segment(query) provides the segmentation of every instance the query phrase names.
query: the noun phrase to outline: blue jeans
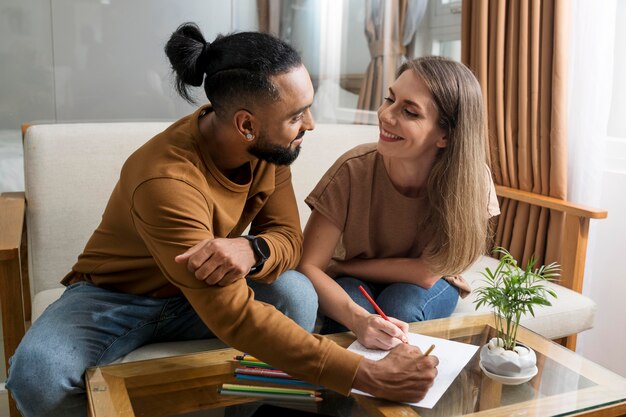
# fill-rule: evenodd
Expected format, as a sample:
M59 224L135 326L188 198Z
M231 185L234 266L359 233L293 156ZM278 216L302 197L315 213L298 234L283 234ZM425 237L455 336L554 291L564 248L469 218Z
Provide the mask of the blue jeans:
M139 347L150 343L215 338L183 296L160 299L108 291L85 282L69 285L60 298L48 307L27 332L10 361L9 375L6 386L15 400L18 408L24 417L85 416L87 412L83 375L86 368L109 363ZM316 292L308 279L297 271L286 271L271 285L255 283L249 280L248 285L255 291L255 299L272 304L308 331L312 331L315 323L318 305Z
M385 314L408 323L446 317L450 316L456 307L459 296L458 289L443 279L439 279L429 290L416 285L404 283L383 284L373 283L350 277L342 277L335 280L357 304L373 314L377 314L373 307L359 290L359 284L363 286ZM346 327L329 318L324 317L321 333L326 334L348 331Z

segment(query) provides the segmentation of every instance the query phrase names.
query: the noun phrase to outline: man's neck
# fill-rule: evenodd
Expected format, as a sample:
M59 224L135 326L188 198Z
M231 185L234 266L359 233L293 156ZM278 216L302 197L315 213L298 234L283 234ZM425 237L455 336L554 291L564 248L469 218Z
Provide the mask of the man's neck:
M208 112L198 119L198 125L200 133L212 160L216 167L227 177L236 182L241 181L241 173L242 169L247 170L247 165L253 158L246 150L244 144L238 137L236 133L217 118L214 112Z

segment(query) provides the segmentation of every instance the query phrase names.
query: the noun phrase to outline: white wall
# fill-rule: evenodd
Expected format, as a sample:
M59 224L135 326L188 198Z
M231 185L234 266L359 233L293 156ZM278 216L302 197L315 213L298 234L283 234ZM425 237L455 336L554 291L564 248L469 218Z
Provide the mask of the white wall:
M623 191L626 187L626 171L612 171L604 171L601 207L608 210L608 218L600 221L592 221L592 237L593 243L590 254L589 267L593 275L592 281L585 284L585 294L599 304L594 328L580 335L578 352L587 358L626 377L626 360L624 356L626 349L626 271L622 262L626 245L626 200Z

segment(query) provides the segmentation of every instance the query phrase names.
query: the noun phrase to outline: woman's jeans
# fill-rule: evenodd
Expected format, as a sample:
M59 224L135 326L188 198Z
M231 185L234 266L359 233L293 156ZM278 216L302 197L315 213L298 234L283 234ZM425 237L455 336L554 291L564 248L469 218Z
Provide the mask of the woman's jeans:
M361 284L386 315L404 321L408 323L446 317L450 316L457 305L459 294L458 289L443 279L439 279L429 290L413 284L402 283L384 284L373 283L349 277L340 277L336 281L356 303L372 314L377 314L374 308L363 295L358 288ZM326 316L323 321L321 333L326 334L348 331L347 328Z
M85 388L83 377L86 367L107 364L143 345L159 342L202 339L215 337L198 316L184 297L158 299L109 291L84 282L69 285L59 300L50 305L27 332L10 361L9 375L6 386L15 400L18 408L24 417L87 416ZM273 305L308 331L312 331L316 320L318 302L316 293L308 278L295 271L286 271L273 283L269 285L248 281L248 285L254 290L256 299Z

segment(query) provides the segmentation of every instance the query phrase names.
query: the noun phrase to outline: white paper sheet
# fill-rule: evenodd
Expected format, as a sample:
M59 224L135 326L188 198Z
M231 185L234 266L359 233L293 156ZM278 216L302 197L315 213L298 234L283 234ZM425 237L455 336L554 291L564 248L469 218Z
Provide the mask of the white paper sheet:
M435 347L431 354L437 356L439 360L438 373L433 385L426 395L419 403L408 403L409 405L432 409L475 353L479 346L472 345L448 340L414 333L409 333L409 344L418 347L424 352L434 343ZM384 358L390 351L374 350L368 349L356 341L349 346L348 350L352 351L372 360L379 360ZM352 392L365 395L372 396L371 395L353 388Z

